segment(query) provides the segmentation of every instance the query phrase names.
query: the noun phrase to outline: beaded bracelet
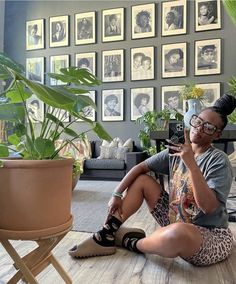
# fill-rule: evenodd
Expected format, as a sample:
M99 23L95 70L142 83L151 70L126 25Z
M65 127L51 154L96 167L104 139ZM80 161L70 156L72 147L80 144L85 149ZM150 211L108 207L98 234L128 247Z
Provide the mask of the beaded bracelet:
M113 195L115 197L122 198L123 196L123 194L118 192L113 192L112 196Z

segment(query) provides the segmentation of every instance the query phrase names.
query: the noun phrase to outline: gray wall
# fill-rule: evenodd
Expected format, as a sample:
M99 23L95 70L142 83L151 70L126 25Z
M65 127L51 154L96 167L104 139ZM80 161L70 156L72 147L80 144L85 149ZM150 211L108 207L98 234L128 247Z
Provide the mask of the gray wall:
M190 0L188 4L187 34L163 37L161 35L161 5L160 1L151 1L157 3L157 32L155 38L131 40L131 6L148 2L144 1L18 1L6 1L5 20L5 33L4 48L5 52L20 63L25 64L26 58L44 56L46 60L46 71L49 72L49 57L52 55L69 54L71 65L74 65L75 59L75 53L84 52L97 52L97 76L101 79L101 53L103 50L116 49L125 49L125 81L114 83L104 83L97 88L97 105L98 107L97 120L101 121L101 89L125 88L125 113L123 122L102 122L104 126L113 137L119 136L124 139L130 137L136 140L140 127L130 120L130 88L141 87L155 87L155 109L161 110L161 86L170 85L177 85L184 84L187 80L191 80L197 83L221 83L221 94L228 89L227 82L232 75L236 74L235 54L236 48L236 30L225 11L222 4L222 29L209 31L199 32L194 32L194 1ZM212 38L222 38L222 71L220 75L202 76L194 76L194 41L202 39L209 39ZM188 42L188 53L187 60L188 64L187 77L162 79L161 76L161 45L176 42ZM130 82L130 47L155 46L156 75L154 80ZM117 7L125 7L125 41L105 43L101 42L101 11L104 9L114 8ZM97 43L88 45L79 46L75 46L74 41L74 13L96 11L97 13ZM62 48L49 48L49 16L70 15L70 46ZM26 51L25 46L25 21L43 18L46 20L46 48L41 50ZM81 130L85 128L84 123L79 123L75 126Z

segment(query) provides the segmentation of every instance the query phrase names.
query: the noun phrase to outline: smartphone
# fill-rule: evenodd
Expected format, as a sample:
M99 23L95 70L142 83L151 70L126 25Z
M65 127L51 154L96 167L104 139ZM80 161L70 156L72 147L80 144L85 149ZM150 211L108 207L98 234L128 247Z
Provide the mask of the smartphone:
M169 145L174 145L170 142L173 142L175 144L184 144L184 123L182 122L176 122L172 121L174 122L169 122L169 141L170 139ZM169 153L172 154L176 152L172 149L169 149Z

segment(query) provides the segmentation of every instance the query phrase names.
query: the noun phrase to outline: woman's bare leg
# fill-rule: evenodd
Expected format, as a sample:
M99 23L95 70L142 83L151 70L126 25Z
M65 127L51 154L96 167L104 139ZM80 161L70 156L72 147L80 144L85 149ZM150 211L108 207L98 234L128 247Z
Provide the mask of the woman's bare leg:
M115 213L114 216L124 222L139 209L142 204L144 199L145 199L150 210L150 211L153 210L160 196L161 191L161 187L159 183L153 178L149 175L143 174L138 177L131 185L128 189L126 194L123 200L122 211L123 217L119 216L118 212Z
M202 237L200 232L197 227L191 224L181 223L175 223L164 227L158 228L155 232L148 237L142 239L137 242L137 249L144 253L148 253L157 254L164 257L175 257L179 256L185 258L191 256L198 251L202 243Z

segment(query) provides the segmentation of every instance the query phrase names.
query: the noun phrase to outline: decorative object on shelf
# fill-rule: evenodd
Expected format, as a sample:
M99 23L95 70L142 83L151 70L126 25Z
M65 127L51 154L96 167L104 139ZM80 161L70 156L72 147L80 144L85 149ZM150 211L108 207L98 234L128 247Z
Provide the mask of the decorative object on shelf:
M182 98L186 101L187 101L187 106L188 110L187 111L184 115L184 120L185 126L186 128L190 128L190 126L189 122L193 114L199 114L201 110L202 106L203 97L204 95L204 91L202 88L196 87L197 86L193 83L192 82L188 83L181 89L180 94Z

